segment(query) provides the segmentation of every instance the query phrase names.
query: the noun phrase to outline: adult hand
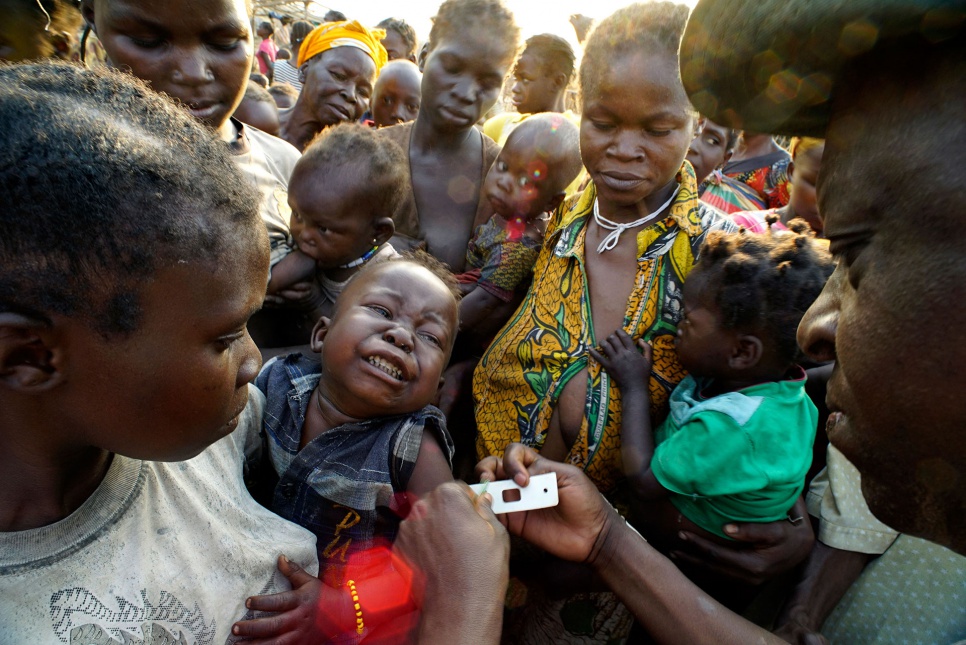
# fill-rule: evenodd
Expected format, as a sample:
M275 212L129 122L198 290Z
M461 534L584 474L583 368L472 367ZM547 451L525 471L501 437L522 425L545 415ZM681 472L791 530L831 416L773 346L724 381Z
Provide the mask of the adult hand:
M680 550L671 552L671 557L753 585L760 584L796 566L807 557L813 546L815 538L804 501L800 497L789 514L791 518L798 518L795 522L784 520L768 523L734 523L725 526L725 534L737 541L734 546L721 545L689 532L682 532L680 537L693 547L688 551Z
M502 610L509 577L509 537L490 508L491 496L484 494L478 498L462 481L442 485L414 504L408 517L402 524L394 546L396 552L408 560L419 580L414 581L413 597L421 612L417 642L453 645L485 645L498 643L502 629Z
M409 515L400 528L394 547L424 580L425 587L415 584L414 597L417 605L423 606L424 596L439 593L465 601L468 597L494 595L501 597L508 583L509 537L490 508L490 497L486 495L477 498L466 484L458 481L441 485L413 505Z
M552 472L557 474L559 504L554 507L530 511L504 514L500 519L512 534L518 535L537 546L562 559L593 564L610 531L624 522L583 472L573 466L552 461L544 458L531 448L515 443L508 446L501 461L498 457L490 457L477 464L476 472L481 481L494 481L512 479L520 486L527 485L530 476Z

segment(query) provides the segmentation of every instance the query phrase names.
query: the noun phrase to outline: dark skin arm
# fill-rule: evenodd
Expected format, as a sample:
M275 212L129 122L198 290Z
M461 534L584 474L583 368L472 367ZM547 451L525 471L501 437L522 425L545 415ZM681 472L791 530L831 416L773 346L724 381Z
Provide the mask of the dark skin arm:
M826 619L848 589L858 578L867 564L873 559L872 555L837 549L817 541L806 562L800 578L787 600L777 621L775 633L790 642L811 645L826 642L819 632Z
M650 418L650 400L648 384L652 363L652 347L643 340L638 341L637 346L629 335L621 329L602 341L600 351L592 348L589 352L593 359L599 362L620 388L622 409L621 434L621 451L624 473L634 495L641 499L650 500L666 497L668 492L658 481L652 472L650 464L654 453L654 441Z
M431 492L442 483L453 481L453 475L448 461L435 437L430 432L426 431L422 434L418 457L408 487L407 492L419 499Z
M316 260L295 249L272 267L270 280L268 284L267 293L273 296L281 291L298 283L311 279L316 269Z
M469 330L476 332L479 325L485 321L504 301L483 289L476 287L464 295L459 304L460 314L460 331Z
M407 558L423 583L414 585L415 602L421 611L417 642L421 644L434 643L449 645L495 645L500 642L503 614L503 603L508 581L509 540L506 532L490 509L491 499L488 493L478 497L462 481L444 484L415 504L409 516L402 524L395 546L396 551Z
M491 456L479 464L477 469L493 480L510 478L523 487L532 475L553 472L557 473L559 504L555 507L500 516L510 531L559 557L589 564L615 592L658 643L720 644L779 643L784 641L726 609L688 580L675 566L640 537L606 502L589 479L578 468L544 459L532 449L518 444L511 444L506 450L503 461Z

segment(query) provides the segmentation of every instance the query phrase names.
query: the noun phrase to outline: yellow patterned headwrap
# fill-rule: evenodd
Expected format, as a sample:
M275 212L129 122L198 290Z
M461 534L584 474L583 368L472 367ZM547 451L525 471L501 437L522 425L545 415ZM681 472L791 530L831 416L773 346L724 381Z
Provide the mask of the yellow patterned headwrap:
M315 56L330 49L343 46L355 47L367 53L374 61L377 74L388 61L388 55L381 41L386 35L385 30L376 28L368 29L357 21L342 21L331 23L324 23L309 33L304 39L300 48L297 63L298 67Z

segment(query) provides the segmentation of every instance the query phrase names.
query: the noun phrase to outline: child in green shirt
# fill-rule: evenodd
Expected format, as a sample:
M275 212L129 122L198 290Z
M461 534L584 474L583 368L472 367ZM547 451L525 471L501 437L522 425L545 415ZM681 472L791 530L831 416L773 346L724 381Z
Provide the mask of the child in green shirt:
M800 220L794 232L710 234L683 289L684 319L679 325L675 344L681 363L690 373L671 394L669 417L652 433L649 412L648 376L651 371L651 347L640 340L637 344L622 330L604 340L599 350L589 350L620 387L623 410L621 437L623 466L633 495L640 500L667 500L676 509L675 532L697 524L703 534L728 539L723 525L733 522L770 522L784 518L801 493L811 460L818 412L805 393L805 371L796 363L800 354L795 334L804 310L816 299L833 267L829 256L814 243ZM655 523L661 523L662 513L649 513Z

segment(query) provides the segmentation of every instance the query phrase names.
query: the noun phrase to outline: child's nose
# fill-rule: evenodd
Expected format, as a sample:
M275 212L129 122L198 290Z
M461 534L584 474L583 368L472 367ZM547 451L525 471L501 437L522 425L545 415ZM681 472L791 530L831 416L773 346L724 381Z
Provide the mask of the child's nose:
M413 348L413 337L411 333L401 326L397 325L385 332L384 339L391 344L401 349L407 354L412 352Z

